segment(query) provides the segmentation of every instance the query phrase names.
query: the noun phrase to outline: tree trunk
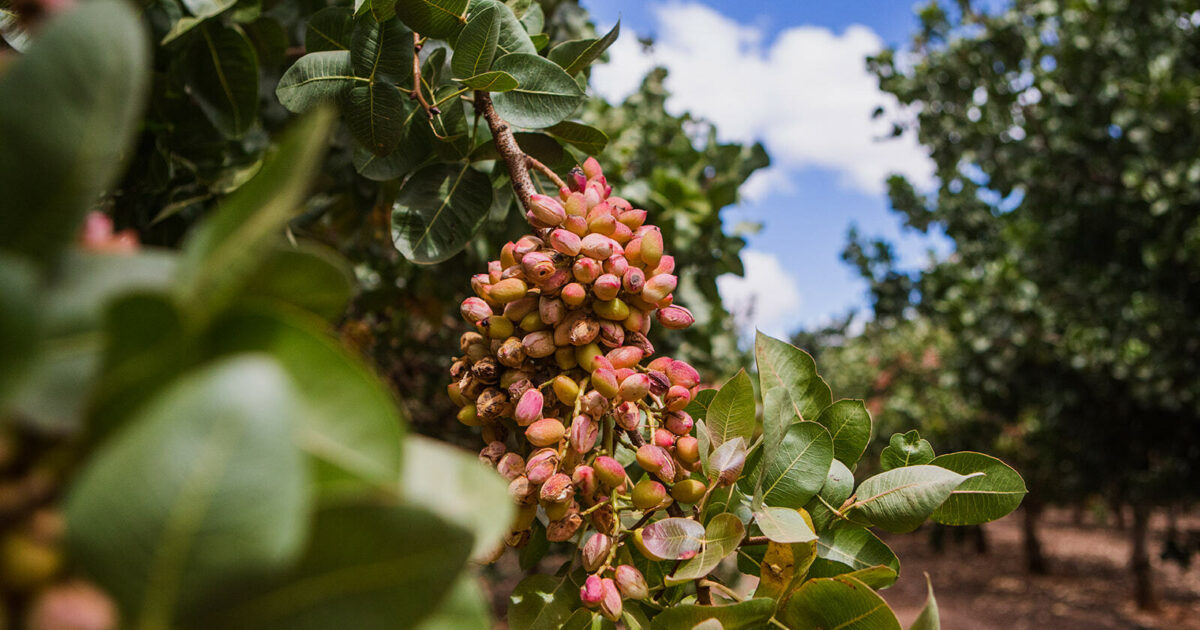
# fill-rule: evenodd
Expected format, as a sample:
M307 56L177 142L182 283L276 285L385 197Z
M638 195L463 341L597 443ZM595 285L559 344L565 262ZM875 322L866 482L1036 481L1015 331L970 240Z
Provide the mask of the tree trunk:
M987 555L989 551L988 541L985 529L981 526L974 526L973 528L975 550L978 555Z
M1034 503L1026 502L1024 509L1023 531L1024 547L1028 572L1034 574L1043 575L1049 572L1046 560L1037 531L1037 523L1040 517L1042 510L1041 506Z
M1118 499L1111 499L1109 503L1111 512L1114 518L1114 522L1115 526L1118 531L1125 531L1127 526L1123 504Z
M1133 520L1131 533L1132 539L1132 550L1130 563L1134 578L1134 593L1135 601L1139 609L1151 611L1159 610L1159 604L1153 581L1153 575L1148 546L1149 522L1151 514L1151 510L1149 506L1143 503L1134 503L1133 508Z

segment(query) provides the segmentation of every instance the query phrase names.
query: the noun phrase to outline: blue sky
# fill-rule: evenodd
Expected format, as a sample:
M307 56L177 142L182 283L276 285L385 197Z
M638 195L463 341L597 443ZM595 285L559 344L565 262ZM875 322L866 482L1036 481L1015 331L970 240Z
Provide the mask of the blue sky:
M620 99L635 88L644 72L657 63L672 71L667 85L674 95L667 107L675 114L687 111L714 122L725 140L764 141L774 161L767 174L752 179L742 204L723 212L727 227L742 221L762 222L764 230L748 237L747 279L723 279L720 289L748 329L757 326L776 335L820 323L853 309L866 308L865 285L839 258L851 224L866 235L887 237L898 246L904 266L923 266L931 248L943 256L948 248L945 240L902 229L898 216L890 211L884 192L884 177L897 170L928 186L933 170L923 150L912 141L878 141L885 127L869 117L875 106L889 104L865 70L863 56L886 45L903 46L918 23L907 0L858 0L846 2L687 0L583 0L598 24L605 29L621 17L623 34L611 51L612 62L593 73L593 90L610 99ZM650 56L636 44L636 36L653 36L658 43Z

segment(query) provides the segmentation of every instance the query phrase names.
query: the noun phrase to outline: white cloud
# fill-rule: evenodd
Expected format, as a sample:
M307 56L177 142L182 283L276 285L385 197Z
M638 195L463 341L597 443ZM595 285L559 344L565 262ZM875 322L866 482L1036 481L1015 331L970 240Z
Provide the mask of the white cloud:
M717 284L723 302L733 315L738 328L749 335L756 327L769 335L785 337L800 326L799 316L802 298L795 279L786 271L776 255L746 248L741 254L745 272L743 278L728 273L717 278Z
M932 176L932 163L911 135L885 141L878 140L891 130L885 121L870 119L877 105L895 106L895 99L878 91L876 79L866 71L865 57L882 49L883 41L867 26L852 25L839 34L822 27L804 25L787 28L769 43L762 28L741 24L704 5L691 2L671 2L653 7L657 23L656 43L652 52L645 51L632 34L624 34L611 49L611 63L596 67L591 78L594 90L610 100L620 101L636 90L647 70L659 64L671 71L666 84L672 95L666 105L673 115L689 111L716 124L722 140L763 141L781 173L811 167L829 168L839 173L839 185L870 194L883 194L886 175L898 171L926 184ZM777 174L772 178L776 184L786 180ZM770 188L755 191L761 196Z

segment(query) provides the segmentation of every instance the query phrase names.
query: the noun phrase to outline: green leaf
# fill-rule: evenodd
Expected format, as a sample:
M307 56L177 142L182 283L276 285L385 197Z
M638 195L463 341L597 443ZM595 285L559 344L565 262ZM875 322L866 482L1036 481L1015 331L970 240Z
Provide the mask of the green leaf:
M465 16L469 0L397 0L395 7L396 15L409 27L423 36L441 39L448 39L455 35L467 23Z
M602 152L609 142L608 136L602 131L594 127L578 122L566 120L545 129L548 134L591 155L596 155Z
M886 588L894 584L897 579L898 575L892 568L884 566L873 566L842 574L842 575L859 580L871 588L877 590Z
M430 264L444 261L461 251L479 229L490 208L492 197L492 187L487 176L465 164L459 165L439 164L426 167L410 176L398 193L393 210L393 237L397 248L409 260L419 264Z
M276 96L284 107L295 113L304 113L323 104L337 102L360 79L354 76L350 64L350 53L346 51L325 51L310 53L300 58L284 73L276 89Z
M507 619L510 630L559 630L572 615L575 610L580 607L579 590L583 582L583 575L580 570L561 577L539 574L531 575L520 582L510 595Z
M417 630L490 630L493 626L490 611L490 605L476 577L464 572L458 579L443 603L434 610L432 615L418 625Z
M519 565L522 571L529 571L537 566L549 549L550 544L546 536L546 527L535 518L531 526L531 534L528 543L519 550Z
M350 91L345 114L348 128L354 138L377 155L387 155L394 151L402 139L403 129L407 114L406 108L412 108L409 99L401 94L394 84L383 82L354 86Z
M1018 507L1027 491L1025 484L1019 473L999 459L977 452L957 452L936 457L929 463L965 475L982 473L963 482L931 515L932 520L945 525L976 525L998 519L1010 513Z
M926 440L920 438L918 431L914 429L904 434L894 432L889 441L889 445L882 450L880 458L880 466L883 471L906 466L928 464L934 459L935 454L931 444Z
M511 75L505 72L499 71L491 71L459 80L464 86L477 90L499 93L507 92L517 88L518 86L517 80Z
M709 407L718 392L717 389L710 388L708 389L701 389L684 410L697 421L702 421L706 420Z
M470 546L470 535L423 510L405 506L353 504L326 507L317 514L307 553L295 569L266 588L242 590L239 603L208 609L212 612L193 623L193 628L221 628L229 630L314 630L332 628L353 628L357 630L386 630L415 627L424 618L431 614L453 587L466 562Z
M642 530L642 544L653 556L668 560L676 560L691 557L700 551L705 537L705 527L695 520L678 517L670 517L651 523Z
M829 387L817 373L815 363L809 354L792 345L758 332L756 337L755 352L763 398L773 389L782 388L787 391L795 414L802 420L813 420L830 404L832 397Z
M513 125L529 128L549 127L569 117L584 100L584 93L570 76L554 63L535 54L513 53L501 57L494 62L493 69L510 73L519 84L514 90L495 95L493 100L498 114L505 120Z
M708 407L705 422L712 448L717 448L727 441L740 437L749 445L753 437L756 423L756 407L752 382L744 370L740 370L737 374L723 385L712 400Z
M200 37L194 39L188 53L186 65L185 87L201 110L218 131L228 138L239 139L258 121L258 59L253 44L240 28L220 26L209 23L199 29Z
M937 466L929 465L916 465L890 470L864 480L857 489L857 499L849 511L852 518L861 517L885 530L900 533L912 531L927 519L950 495L952 491L970 477Z
M259 267L248 279L244 294L260 298L266 298L299 307L328 320L334 320L342 315L355 290L354 277L347 261L331 249L311 243L302 243L296 246L288 244L277 244Z
M354 20L353 11L348 7L335 6L323 8L315 13L307 22L305 33L305 49L308 54L324 51L350 51L354 28Z
M224 12L236 4L236 0L184 0L183 3L192 15L192 17L185 16L178 19L161 41L163 45L167 44L210 19Z
M530 35L530 41L536 51L540 53L549 43L550 39L549 35L544 33L539 33L534 35ZM586 84L581 84L581 89L586 89Z
M8 390L28 374L27 370L34 360L40 334L41 320L39 315L38 276L36 268L27 260L6 255L0 251L0 347L6 349L0 355L0 414L5 410Z
M515 16L519 19L532 5L534 0L506 0L505 4L510 8Z
M725 606L679 605L672 606L654 617L651 628L655 630L673 630L683 628L695 628L709 620L718 622L717 627L727 630L749 630L767 627L767 621L774 613L776 602L769 598L755 598L742 602Z
M358 18L355 22L351 43L351 66L356 75L371 81L397 83L404 83L412 77L414 48L412 32L397 19L393 18L382 22L377 22L368 16Z
M526 11L524 15L519 18L521 25L528 34L532 35L541 33L545 24L545 14L540 4L532 4Z
M854 466L862 455L871 439L872 423L870 415L862 400L848 400L842 399L825 408L816 419L816 422L826 427L833 439L835 458L850 467Z
M387 387L360 361L345 350L337 340L324 332L325 321L299 314L286 315L264 309L231 312L213 323L204 345L212 355L265 351L279 361L299 387L299 392L305 403L303 410L296 414L298 444L315 458L336 468L341 474L324 471L322 485L335 487L350 480L366 480L374 487L392 488L399 477L402 451L403 421Z
M836 628L840 630L900 630L900 625L893 612L883 599L864 583L851 577L840 576L809 580L793 593L779 612L778 618L790 628Z
M894 552L881 540L870 531L863 528L837 528L822 533L817 542L816 557L813 561L809 573L810 577L831 577L879 566L885 567L891 571L892 577L888 585L895 581L895 576L900 572L900 562Z
M400 143L396 150L385 156L379 156L359 145L355 145L354 158L355 169L365 177L377 181L386 181L396 179L437 158L432 147L435 141L421 109L417 107L411 107L404 121Z
M729 486L736 482L745 465L747 452L745 441L739 436L725 442L715 449L707 459L708 478L711 482L723 487Z
M74 239L85 212L122 173L140 124L149 80L149 46L140 15L127 3L116 0L97 0L85 3L45 23L26 53L11 60L0 77L0 184L0 247L26 256L42 265L55 260L66 245Z
M928 594L926 602L920 613L908 630L940 630L940 618L938 606L932 587L929 575L925 574Z
M853 494L855 480L852 472L841 461L834 459L831 465L824 484L818 494L805 507L811 516L816 526L817 531L823 531L829 527L833 521L840 518L833 513Z
M333 120L332 111L319 110L298 121L283 135L275 152L267 158L257 175L224 200L202 224L193 230L185 243L178 284L181 294L208 312L215 312L239 291L249 276L270 250L263 246L276 237L302 204L326 148L328 134Z
M464 79L486 73L490 69L495 56L501 28L501 24L497 14L499 9L489 6L474 13L456 41L454 53L451 59L451 70L454 77Z
M584 70L600 57L616 40L620 31L620 19L610 31L600 38L573 40L564 42L557 45L549 52L548 58L565 69L568 74L574 75Z
M469 10L470 14L468 20L476 14L489 8L493 9L500 24L500 32L497 44L498 55L506 55L512 53L526 53L536 55L538 51L526 29L522 23L508 6L496 0L473 0Z
M753 513L755 522L769 540L779 543L805 543L817 540L817 536L813 530L811 525L801 510L777 507L765 507Z
M301 412L291 380L277 364L264 358L240 358L221 362L186 376L151 400L132 421L103 445L78 478L65 503L70 545L85 570L121 604L125 622L131 627L171 627L211 608L211 597L242 582L285 567L300 554L308 526L308 477L302 453L296 447L292 418Z
M701 551L698 555L686 561L671 575L664 580L668 586L680 584L706 576L727 556L735 552L745 533L745 529L741 521L731 513L725 512L714 516L705 528Z
M502 543L515 514L515 508L506 493L508 483L493 470L480 463L478 455L421 436L410 436L405 440L402 482L402 496L406 501L424 508L471 533L474 538L473 558L485 557Z
M748 467L753 470L760 465L765 466L761 487L762 503L774 507L801 508L820 491L824 484L833 459L833 443L827 430L819 424L807 422L798 422L789 426L782 440L769 461L762 460L761 449L752 454ZM754 491L751 476L744 476L741 484L744 492Z

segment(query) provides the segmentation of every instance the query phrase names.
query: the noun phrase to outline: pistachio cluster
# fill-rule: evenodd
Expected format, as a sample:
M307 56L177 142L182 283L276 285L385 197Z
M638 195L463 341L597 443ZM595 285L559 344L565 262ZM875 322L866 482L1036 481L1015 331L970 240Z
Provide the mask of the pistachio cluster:
M644 518L677 502L696 503L708 490L703 482L688 477L700 464L692 417L684 410L698 390L700 375L690 364L667 357L651 358L655 351L646 336L654 320L669 329L684 329L695 321L688 310L672 303L677 281L673 257L664 254L661 230L645 223L648 213L613 195L598 163L591 158L573 171L558 198L534 194L526 216L535 231L505 245L486 271L470 279L475 296L463 300L460 313L476 329L461 335L462 356L452 365L449 395L460 407L459 422L481 429L486 445L480 456L510 481L509 493L519 507L507 544L519 548L528 542L534 520L543 517L549 541L566 541L595 529L581 549L584 567L591 573L581 591L581 600L610 618L620 618L622 598L646 598L646 582L632 565L613 566L626 532L620 518L640 511ZM635 485L616 456L618 444L635 451L636 465L646 472Z

